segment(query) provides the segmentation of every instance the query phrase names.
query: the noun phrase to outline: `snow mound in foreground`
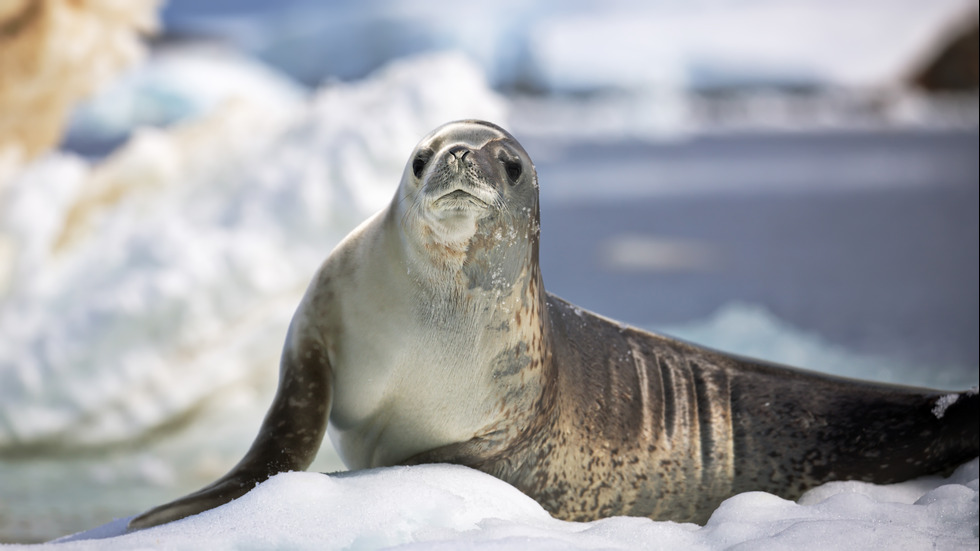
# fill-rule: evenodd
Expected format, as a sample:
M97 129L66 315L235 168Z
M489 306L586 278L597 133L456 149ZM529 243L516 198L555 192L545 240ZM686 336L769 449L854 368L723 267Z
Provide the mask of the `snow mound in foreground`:
M754 549L817 548L910 549L914 548L975 549L977 544L978 458L961 466L950 478L928 477L889 486L852 482L826 484L807 493L798 504L760 491L740 494L724 502L704 527L620 516L587 523L556 521L532 500L504 482L466 467L443 465L387 468L328 476L315 473L280 473L236 501L196 516L148 530L126 534L126 518L48 545L52 549L126 549L145 548L196 549L287 548L292 549L459 549L718 549L725 548Z

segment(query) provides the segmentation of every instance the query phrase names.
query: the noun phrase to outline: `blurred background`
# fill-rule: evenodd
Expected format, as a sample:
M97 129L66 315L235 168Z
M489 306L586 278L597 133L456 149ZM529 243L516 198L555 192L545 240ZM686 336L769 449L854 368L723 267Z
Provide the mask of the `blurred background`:
M233 465L248 447L274 391L278 356L290 316L316 267L351 228L388 202L416 140L444 121L474 117L496 121L517 136L535 161L541 186L543 276L549 291L606 316L719 348L841 375L950 389L978 384L978 348L978 3L974 0L697 0L443 3L434 1L84 0L0 0L0 542L42 541L130 515L207 484ZM313 468L328 472L344 468L327 442Z

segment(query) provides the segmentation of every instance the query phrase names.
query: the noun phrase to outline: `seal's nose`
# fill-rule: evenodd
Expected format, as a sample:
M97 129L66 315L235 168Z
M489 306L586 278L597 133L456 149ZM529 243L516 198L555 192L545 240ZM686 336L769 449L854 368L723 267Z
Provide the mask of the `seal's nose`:
M465 146L461 145L456 145L449 149L448 154L458 160L464 160L467 155L472 151Z

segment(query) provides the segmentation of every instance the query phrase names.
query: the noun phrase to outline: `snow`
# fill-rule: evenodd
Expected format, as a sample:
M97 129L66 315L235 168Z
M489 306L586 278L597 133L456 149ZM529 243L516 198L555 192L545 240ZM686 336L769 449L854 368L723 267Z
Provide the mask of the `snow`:
M722 503L705 526L617 516L583 524L553 519L532 500L494 477L460 466L434 465L380 469L329 476L316 473L284 473L274 477L228 505L170 524L127 535L123 519L44 547L63 550L156 548L193 549L287 548L292 549L662 549L781 549L806 547L812 549L976 549L977 539L978 459L959 467L948 479L930 477L884 487L854 482L828 484L808 492L797 503L760 492L743 493Z

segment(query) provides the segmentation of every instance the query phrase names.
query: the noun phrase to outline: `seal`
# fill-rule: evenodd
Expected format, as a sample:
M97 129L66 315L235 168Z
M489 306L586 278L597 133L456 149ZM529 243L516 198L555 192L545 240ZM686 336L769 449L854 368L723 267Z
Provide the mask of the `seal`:
M134 530L184 517L231 501L278 472L308 467L326 431L351 469L437 462L464 464L506 480L562 519L591 520L620 514L703 523L723 499L743 491L760 490L791 498L824 481L849 479L888 483L950 469L978 455L978 399L976 391L949 393L838 378L739 357L632 328L581 309L545 292L538 262L540 223L537 174L527 153L509 133L485 121L459 121L442 126L423 139L410 158L391 204L357 228L333 251L315 275L291 323L282 356L279 389L252 446L238 465L213 485L132 519Z

